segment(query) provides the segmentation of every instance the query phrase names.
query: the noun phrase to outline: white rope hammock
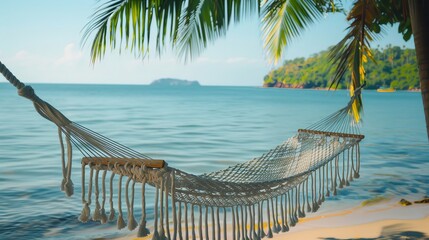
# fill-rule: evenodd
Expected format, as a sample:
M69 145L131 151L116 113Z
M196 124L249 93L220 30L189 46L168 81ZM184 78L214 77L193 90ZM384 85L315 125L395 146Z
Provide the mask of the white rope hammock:
M73 144L84 156L82 160L82 197L83 209L78 220L85 222L90 220L105 223L116 219L119 230L127 226L130 231L139 226L138 236L146 236L150 233L146 226L146 214L145 189L148 184L156 189L155 199L153 239L218 239L230 237L235 240L270 238L275 233L287 231L309 212L316 212L327 196L336 195L338 189L349 185L352 180L359 177L360 159L359 142L365 137L360 134L358 125L349 113L352 106L361 89L357 89L347 106L305 129L299 129L297 134L260 157L219 171L201 175L193 175L167 165L166 161L153 159L118 143L67 119L62 113L38 97L30 86L23 85L0 61L0 71L18 90L19 95L30 99L39 114L58 126L61 155L63 180L60 188L70 197L73 193L73 184L71 177ZM137 183L141 191L142 217L138 224L134 216L134 202ZM114 204L113 185L118 184L117 200ZM126 214L121 209L125 200Z

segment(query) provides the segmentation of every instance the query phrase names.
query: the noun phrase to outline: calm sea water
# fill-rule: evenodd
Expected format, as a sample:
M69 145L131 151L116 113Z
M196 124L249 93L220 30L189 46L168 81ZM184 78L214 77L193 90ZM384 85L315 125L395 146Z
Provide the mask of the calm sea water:
M146 86L94 85L49 85L33 84L38 95L59 109L72 120L152 157L164 159L172 166L197 174L221 169L256 157L295 134L297 129L305 127L346 105L347 91L322 91L275 89L265 89L253 87L225 87L159 88ZM117 231L114 225L93 223L82 224L76 221L81 209L80 198L80 156L76 151L73 175L76 189L73 197L67 199L58 187L61 181L60 152L56 128L37 114L29 101L17 96L14 88L6 84L0 84L0 239L79 239L112 238L129 234L128 230ZM364 91L365 112L362 133L366 135L361 147L362 157L361 179L353 182L351 187L341 190L340 195L325 202L320 211L325 211L357 205L363 200L379 196L416 199L429 194L429 148L425 127L420 93L400 92L383 94L372 91ZM149 210L152 203L148 202Z

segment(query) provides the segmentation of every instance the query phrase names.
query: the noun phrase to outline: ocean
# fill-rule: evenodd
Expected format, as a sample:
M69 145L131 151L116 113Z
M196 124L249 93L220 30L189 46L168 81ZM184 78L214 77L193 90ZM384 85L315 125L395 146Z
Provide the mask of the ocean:
M346 105L348 100L348 91L326 91L213 86L191 87L158 87L139 85L96 85L32 84L38 96L62 111L69 119L156 159L165 159L170 166L195 174L214 171L257 157L296 134L297 129L306 127ZM80 153L75 151L72 177L75 184L75 195L67 199L59 189L62 178L59 145L56 127L38 115L29 101L17 95L13 87L5 83L0 85L0 239L104 239L115 238L130 234L128 230L116 230L114 223L103 225L93 222L82 224L77 219L82 208L80 198ZM361 145L361 178L351 183L350 187L340 190L338 196L329 198L318 211L324 212L356 206L365 200L380 197L417 200L429 194L429 147L425 127L421 95L413 92L378 93L374 91L363 91L364 111L361 133L366 136ZM147 209L154 206L149 200Z

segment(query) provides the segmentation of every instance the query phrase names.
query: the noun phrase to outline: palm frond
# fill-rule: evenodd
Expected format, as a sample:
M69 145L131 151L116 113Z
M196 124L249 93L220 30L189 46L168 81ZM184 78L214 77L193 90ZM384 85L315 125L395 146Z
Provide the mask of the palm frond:
M222 1L202 0L189 0L187 5L180 17L178 30L173 40L173 45L176 49L179 55L186 60L192 59L193 57L197 56L207 47L208 43L213 41L222 36L225 35L231 23L240 21L242 19L258 11L259 1L226 0Z
M322 11L319 5L314 0L267 0L262 5L262 31L264 43L264 48L266 51L269 59L276 63L281 57L285 47L287 46L291 38L299 36L305 28L316 20L320 19L322 15Z
M93 63L103 57L109 45L112 50L118 48L121 50L123 48L127 49L139 56L143 56L149 51L150 41L156 41L158 52L164 44L167 36L173 37L177 31L178 25L178 18L181 14L181 11L186 0L109 0L100 5L84 28L83 45L93 36L91 48L91 58ZM156 30L156 38L153 40L151 34L152 30ZM153 28L153 21L155 22L157 28Z
M349 88L351 96L355 95L355 90L361 87L362 84L365 80L365 71L364 64L368 58L374 61L374 59L370 47L370 42L375 38L374 24L379 15L379 13L375 1L365 0L360 0L355 2L351 10L348 15L347 20L351 22L346 35L338 44L331 49L330 56L330 60L335 67L335 71L331 81L330 88L334 87L336 88L347 70L351 71L351 76ZM360 92L353 103L351 112L356 122L360 122L360 115L363 109Z
M239 21L244 17L257 12L260 1L226 0L215 1L207 0L107 0L99 6L84 29L83 44L93 37L91 48L91 58L93 63L102 58L109 45L111 50L117 49L128 49L140 57L144 57L149 51L152 42L156 43L156 49L159 54L169 39L173 47L178 49L178 53L186 59L197 55L212 41L225 34L231 23Z
M121 0L117 0L115 1L110 1L105 3L100 6L96 12L92 16L92 20L85 25L85 30L83 36L83 44L85 44L88 39L93 31L97 30L97 31L92 42L91 56L93 63L98 57L98 59L103 57L105 53L106 47L106 40L108 32L107 31L107 24L109 19L111 15L115 13L120 12L123 7L125 1ZM111 39L110 40L113 47L115 46L116 42ZM112 28L116 27L116 25L113 25Z
M341 0L314 0L315 3L320 12L325 13L329 13L340 12L344 13L344 11L343 4Z

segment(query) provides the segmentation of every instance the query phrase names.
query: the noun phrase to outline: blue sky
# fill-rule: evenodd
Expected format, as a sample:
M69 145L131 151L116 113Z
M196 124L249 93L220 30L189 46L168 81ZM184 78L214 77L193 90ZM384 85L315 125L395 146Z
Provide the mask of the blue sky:
M3 0L0 9L0 21L2 28L0 35L0 60L10 68L18 78L25 82L52 83L89 83L126 84L147 84L156 79L164 77L172 77L199 81L202 85L219 85L260 86L265 74L276 66L270 65L265 57L260 36L258 20L256 16L230 28L226 36L213 43L198 57L186 64L170 51L166 51L159 59L154 52L146 60L134 59L134 55L124 50L120 56L117 52L108 52L103 60L94 66L90 65L90 45L81 47L82 29L97 6L97 1L93 0L49 0L37 1L27 1ZM298 57L307 57L337 43L344 36L347 25L344 15L339 14L328 15L321 21L312 25L298 38L293 41L286 49L284 59L292 59ZM414 48L413 38L407 42L403 41L401 35L397 34L396 27L388 28L382 39L372 43L373 47L389 44Z

